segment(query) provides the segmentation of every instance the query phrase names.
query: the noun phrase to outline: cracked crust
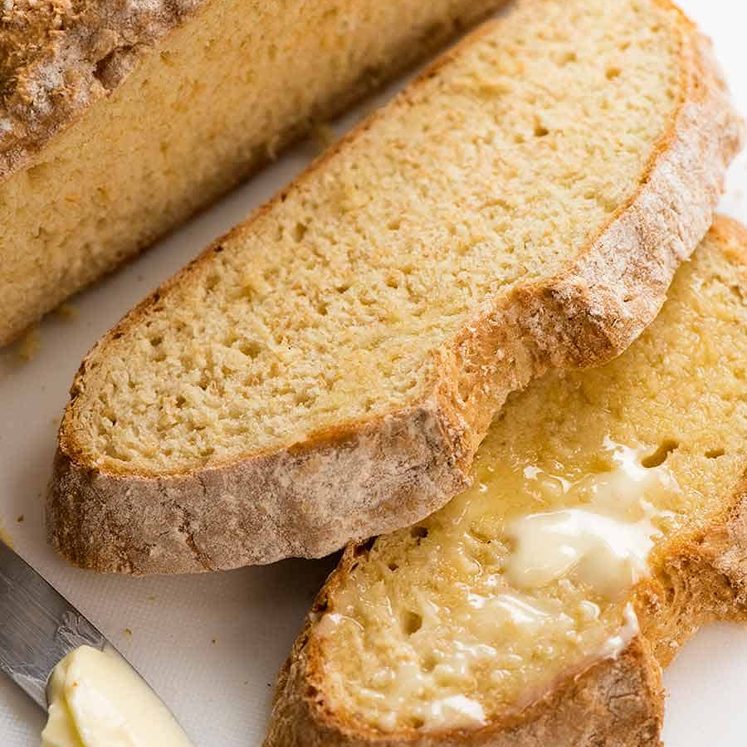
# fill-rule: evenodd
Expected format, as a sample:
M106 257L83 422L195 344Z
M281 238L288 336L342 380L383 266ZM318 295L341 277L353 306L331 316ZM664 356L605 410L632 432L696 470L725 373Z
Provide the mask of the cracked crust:
M661 744L659 737L663 716L664 691L661 685L661 667L670 663L683 643L703 624L712 620L747 622L747 474L709 527L700 532L673 538L657 561L651 578L638 586L632 597L641 629L618 658L596 661L581 671L571 672L532 704L476 730L423 734L415 730L402 731L383 738L336 712L325 702L322 656L317 639L312 634L314 625L358 558L360 548L350 547L320 593L278 679L269 731L263 747L362 747L376 743L377 747L455 747L459 745L502 747L537 747L551 744L555 747L654 747Z
M155 476L120 474L87 461L76 441L74 413L76 395L92 372L91 363L113 337L134 326L172 284L188 282L195 269L220 249L220 241L127 316L104 337L84 361L71 390L72 398L62 424L47 508L48 537L54 548L74 564L91 569L138 574L196 572L272 562L288 556L322 557L349 542L409 525L438 509L465 486L472 458L495 412L510 394L550 367L600 365L623 351L656 316L677 266L689 256L709 228L722 187L726 166L741 146L743 123L733 110L709 44L682 14L677 15L682 61L681 99L663 136L656 145L635 192L560 275L544 283L517 288L510 296L483 305L452 343L438 352L438 371L424 400L368 421L347 423L310 436L303 443L275 452L253 454L197 471ZM325 162L380 116L386 116L386 109L355 130L300 177L303 182L324 171ZM460 48L460 44L423 74L432 77ZM271 210L282 194L259 211ZM250 230L251 220L233 231ZM394 106L407 102L406 91Z

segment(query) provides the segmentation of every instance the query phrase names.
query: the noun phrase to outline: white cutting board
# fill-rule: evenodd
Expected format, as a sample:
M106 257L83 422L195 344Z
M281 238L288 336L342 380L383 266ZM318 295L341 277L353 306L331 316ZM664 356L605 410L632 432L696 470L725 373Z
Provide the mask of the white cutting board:
M248 569L206 576L148 579L102 577L65 566L45 545L43 535L43 495L50 470L58 418L67 399L67 389L83 354L131 305L291 179L315 153L310 145L291 153L125 269L73 301L79 316L71 321L52 316L42 324L40 350L30 362L21 365L14 353L0 353L0 525L11 538L16 549L108 635L164 698L199 747L253 747L261 743L270 704L271 686L314 594L334 562L289 561L266 568ZM668 747L743 747L747 741L747 628L717 625L698 634L665 675L669 696L665 736ZM746 4L732 0L681 0L684 7L713 38L741 110L747 113ZM11 684L0 678L0 747L31 747L37 744L44 717L41 711ZM747 156L733 166L723 209L747 222ZM363 109L344 120L339 129L347 128L362 116Z

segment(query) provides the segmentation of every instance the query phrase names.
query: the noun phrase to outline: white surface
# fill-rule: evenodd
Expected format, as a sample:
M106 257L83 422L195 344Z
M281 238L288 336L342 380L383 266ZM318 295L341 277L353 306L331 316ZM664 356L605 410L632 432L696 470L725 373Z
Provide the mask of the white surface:
M290 179L308 160L314 150L307 146L292 153L121 272L75 300L79 317L69 322L51 316L42 326L41 350L30 363L20 364L13 353L0 354L0 524L12 538L16 549L105 632L156 688L200 747L256 746L261 742L270 703L271 685L315 592L334 561L311 563L291 561L267 568L249 569L207 576L152 579L101 577L67 567L43 544L42 497L49 475L57 421L67 398L67 389L80 359L93 342L137 300ZM665 676L669 697L665 736L667 747L742 747L747 741L747 629L717 625L698 634ZM747 112L747 57L744 34L747 7L732 0L682 0L682 5L712 36L741 110ZM16 688L0 678L0 747L30 747L37 744L44 715ZM747 158L742 156L731 172L724 209L747 222ZM350 125L360 115L353 115L343 124Z

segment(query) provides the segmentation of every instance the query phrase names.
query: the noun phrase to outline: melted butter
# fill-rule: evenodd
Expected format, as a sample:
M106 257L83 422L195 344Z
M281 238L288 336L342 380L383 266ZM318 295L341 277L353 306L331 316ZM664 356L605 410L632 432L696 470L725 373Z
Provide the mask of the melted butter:
M454 695L434 701L421 711L425 722L432 729L447 727L452 728L459 728L479 726L486 723L484 710L480 703L463 695Z
M349 700L354 691L356 716L387 732L406 726L429 730L478 727L496 713L521 707L562 673L601 657L617 657L639 630L634 610L624 597L631 587L648 574L648 556L669 518L666 508L678 504L678 487L665 464L646 469L640 461L650 450L631 448L605 439L588 463L548 461L528 464L499 448L483 447L475 467L475 484L426 521L410 541L401 532L379 542L360 576L336 595L333 609L323 616L315 632L340 651L333 656L356 661L356 671L337 678L337 698ZM400 569L402 546L411 546Z
M520 588L528 589L544 586L563 577L575 577L591 589L608 598L616 598L648 574L647 558L657 536L661 534L653 522L657 512L643 496L670 487L671 479L666 471L644 468L639 462L640 454L632 449L608 443L613 453L614 469L606 473L587 477L575 484L559 481L569 500L585 501L584 506L530 514L516 519L509 524L507 533L516 545L506 564L506 578ZM532 470L530 479L539 479L542 472Z
M624 591L648 573L647 558L657 531L649 521L629 523L586 509L570 509L556 512L531 515L517 521L511 526L510 535L517 542L517 550L508 558L506 578L520 588L533 588L546 585L563 577L571 575L610 599Z
M610 635L605 641L599 653L603 658L616 658L626 647L633 637L639 633L640 629L637 617L631 603L627 603L624 608L623 617L624 624L620 627L618 631Z

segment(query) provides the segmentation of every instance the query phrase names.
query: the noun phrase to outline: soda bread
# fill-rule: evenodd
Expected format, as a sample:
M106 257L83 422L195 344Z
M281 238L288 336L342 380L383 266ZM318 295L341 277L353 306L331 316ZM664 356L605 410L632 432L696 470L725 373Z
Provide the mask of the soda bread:
M727 163L739 146L741 128L702 36L676 8L663 0L523 0L473 34L278 196L129 314L89 353L76 378L61 429L47 516L50 540L71 562L99 570L136 573L201 571L274 561L286 556L322 556L353 540L406 526L433 512L465 486L474 453L505 396L548 368L597 364L618 355L657 314L676 266L689 255L709 227Z
M225 191L310 125L313 119L331 117L383 79L408 66L499 5L502 0L271 0L98 0L16 0L0 4L0 227L0 346L66 297L125 260Z
M350 549L320 594L280 680L266 747L457 745L584 747L594 745L641 747L658 744L663 709L660 670L698 626L712 619L747 619L747 229L720 218L692 261L680 270L660 317L626 353L603 368L573 373L552 372L509 400L481 446L472 471L474 485L425 522Z

